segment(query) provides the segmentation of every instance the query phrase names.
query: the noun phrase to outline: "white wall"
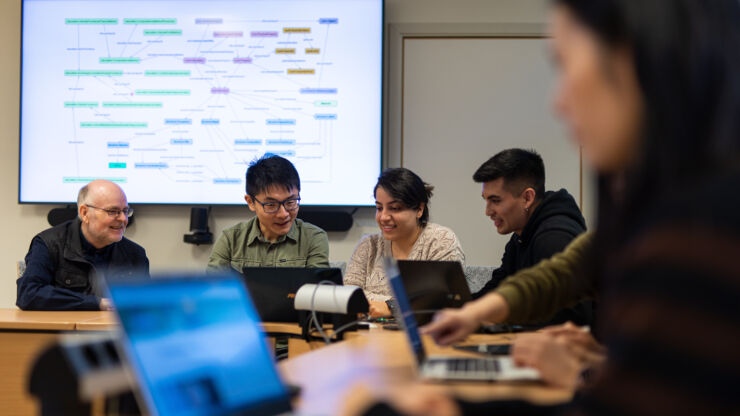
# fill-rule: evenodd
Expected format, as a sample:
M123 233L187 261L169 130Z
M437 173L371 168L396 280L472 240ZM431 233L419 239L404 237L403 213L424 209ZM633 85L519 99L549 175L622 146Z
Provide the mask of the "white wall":
M20 0L1 0L0 5L0 37L3 41L0 55L0 141L2 145L0 157L0 223L3 237L0 241L0 307L13 307L15 300L15 262L24 257L31 239L36 233L48 227L45 217L51 206L21 205L17 204L18 168L19 74L20 60ZM543 23L545 16L547 0L386 0L386 23L405 23ZM137 206L136 224L127 231L126 235L146 248L154 271L172 268L198 269L205 266L211 246L196 247L182 243L182 235L187 232L189 224L189 206ZM355 215L355 226L347 233L330 233L330 260L335 261L346 261L362 234L376 231L373 208L362 208ZM247 207L213 207L211 229L217 236L225 227L249 217ZM434 200L435 206L445 205L446 201ZM472 196L474 203L479 202L477 196Z
M404 44L403 166L411 169L435 187L430 209L431 220L453 229L461 242L468 265L495 264L500 258L511 235L499 235L490 219L484 215L485 203L480 197L481 185L472 181L473 172L492 155L504 149L517 147L536 149L543 159L546 169L546 188L550 190L567 189L578 202L580 185L580 150L567 140L563 126L554 118L549 98L554 79L554 72L545 54L547 40L542 38L452 38L408 38Z
M393 23L491 23L495 22L516 23L531 23L544 22L546 16L548 1L544 0L386 0L386 22Z

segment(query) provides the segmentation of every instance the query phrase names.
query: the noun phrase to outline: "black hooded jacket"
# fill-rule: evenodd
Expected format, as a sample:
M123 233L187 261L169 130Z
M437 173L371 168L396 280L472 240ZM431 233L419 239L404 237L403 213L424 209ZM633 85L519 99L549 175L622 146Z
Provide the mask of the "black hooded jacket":
M585 221L574 199L564 188L556 192L546 192L542 200L535 210L522 231L521 235L514 233L505 248L501 266L492 272L492 279L479 291L472 296L476 299L493 290L507 277L514 274L518 271L535 265L542 260L562 251L574 238L586 230ZM581 325L591 324L593 306L589 300L559 312L550 322L537 324L553 324L562 323L569 320Z

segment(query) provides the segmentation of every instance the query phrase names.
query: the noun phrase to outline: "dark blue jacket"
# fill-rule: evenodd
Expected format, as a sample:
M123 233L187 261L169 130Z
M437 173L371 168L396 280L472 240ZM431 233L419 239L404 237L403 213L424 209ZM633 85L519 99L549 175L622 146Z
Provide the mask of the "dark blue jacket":
M81 223L79 219L74 219L46 230L36 235L32 241L25 259L26 269L24 273L17 281L17 306L24 310L99 310L100 299L96 294L96 274L104 274L108 277L119 277L123 275L149 275L149 264L144 248L125 238L102 249L97 250L84 240L80 229Z

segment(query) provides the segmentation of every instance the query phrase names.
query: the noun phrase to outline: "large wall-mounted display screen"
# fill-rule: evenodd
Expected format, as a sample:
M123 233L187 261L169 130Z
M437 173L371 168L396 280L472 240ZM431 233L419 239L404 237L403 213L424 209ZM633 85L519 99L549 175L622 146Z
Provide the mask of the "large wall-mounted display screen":
M381 135L383 0L23 0L20 162L19 202L28 203L73 202L80 187L94 178L107 178L121 185L132 203L195 204L241 204L245 190L245 170L251 161L267 153L285 156L296 165L302 180L302 203L312 205L372 205L372 190L381 167Z

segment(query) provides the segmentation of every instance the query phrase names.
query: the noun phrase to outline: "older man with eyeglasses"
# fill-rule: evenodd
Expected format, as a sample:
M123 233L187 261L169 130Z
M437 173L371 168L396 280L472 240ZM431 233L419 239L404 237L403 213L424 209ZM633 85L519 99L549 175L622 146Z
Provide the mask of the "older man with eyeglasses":
M78 217L41 232L34 237L25 259L27 269L17 281L17 305L23 310L87 310L110 309L110 302L96 293L96 276L119 277L123 275L148 275L149 263L144 248L122 236L133 211L128 205L126 195L118 185L106 180L95 180L83 187L78 194Z
M207 271L215 271L231 268L241 272L244 267L328 267L328 238L326 232L320 228L296 218L300 203L300 179L297 171L291 162L277 155L266 155L250 164L246 174L246 191L245 200L251 211L255 212L255 217L225 229L215 244L209 259Z

